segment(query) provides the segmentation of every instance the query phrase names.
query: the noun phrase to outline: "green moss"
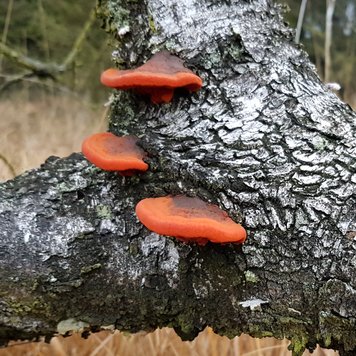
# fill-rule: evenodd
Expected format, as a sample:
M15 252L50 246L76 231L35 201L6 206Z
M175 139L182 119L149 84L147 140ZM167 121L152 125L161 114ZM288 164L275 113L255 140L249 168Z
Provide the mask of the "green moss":
M83 274L87 274L93 271L94 270L99 269L103 266L99 263L96 264L88 266L82 267L80 272L83 276Z
M128 26L129 24L129 19L130 11L120 6L115 3L115 5L113 2L109 2L108 8L111 15L113 15L113 23L116 27L115 28L116 31L119 27Z
M102 171L101 169L92 164L92 165L88 167L86 171L90 174L94 174Z
M102 204L98 204L100 205L97 205L95 210L98 217L102 219L111 219L112 217L112 212L110 207Z
M30 314L45 315L46 317L50 317L51 315L50 307L45 302L40 299L29 300L28 302L22 301L20 302L12 298L10 299L6 299L4 300L6 304L12 311L17 317L23 317Z
M262 338L267 337L274 337L274 336L273 332L269 331L261 331L261 336Z
M77 237L76 235L76 240L84 240L88 238L90 239L91 237L91 235L83 233L78 233Z
M245 278L246 282L253 283L257 283L261 280L251 271L247 270L248 271L244 271Z
M97 15L105 21L103 26L106 32L112 33L116 33L118 28L129 25L129 19L130 11L125 8L125 4L122 6L118 5L118 3L113 1L98 0L96 8Z
M212 53L204 57L204 62L203 64L206 69L208 69L219 66L222 60L221 59L221 55L218 53Z
M262 338L266 336L266 333L268 337L270 333L271 332L264 330L262 325L255 324L251 324L249 325L248 326L249 334L254 337L258 338Z
M250 324L252 325L248 325L248 332L250 336L257 338L272 337L276 337L276 334L273 332L269 330L265 330L263 325L254 325Z
M236 61L239 61L237 60L241 59L242 53L240 48L239 47L231 46L232 47L228 48L228 52L231 57Z
M127 127L129 127L135 119L135 113L132 108L136 108L134 102L132 99L132 95L136 95L129 92L121 91L116 94L114 99L111 105L112 110L109 116L109 128L111 132L118 135L127 134Z
M157 31L154 21L153 17L150 14L149 16L149 27L152 33L156 33Z
M62 182L57 185L57 190L62 193L68 192L70 191L70 187L64 182Z
M324 339L324 345L327 349L331 344L332 338L330 334L326 334L328 335L325 335L323 339Z
M288 324L290 327L295 326L299 324L307 324L307 322L303 320L292 318L294 317L280 317L280 322L283 324Z
M308 340L309 339L305 336L301 335L302 336L296 336L291 339L291 343L288 347L288 349L292 351L292 356L302 356L305 350Z
M27 314L32 310L31 307L25 304L18 302L9 302L8 304L10 308L14 311L17 316L23 316Z
M136 240L134 240L130 243L129 247L129 251L130 255L135 256L139 253L139 250L138 245Z
M188 317L184 314L181 314L178 318L178 322L180 327L183 332L189 334L187 333L191 332L192 328L191 320L186 318Z
M343 344L346 351L355 349L356 345L356 319L351 319L341 318L337 316L333 315L329 312L322 312L319 316L319 324L322 331L322 338L325 344L325 346L329 346L335 343Z
M325 149L328 145L328 143L324 138L316 136L316 137L313 138L312 143L315 149L319 151L324 151Z

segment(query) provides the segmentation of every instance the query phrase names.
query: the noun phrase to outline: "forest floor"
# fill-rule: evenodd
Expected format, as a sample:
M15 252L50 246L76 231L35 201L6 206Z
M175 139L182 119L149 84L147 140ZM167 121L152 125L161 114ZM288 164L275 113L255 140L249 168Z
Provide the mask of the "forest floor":
M87 102L70 95L57 95L39 94L34 98L33 93L25 92L12 97L0 100L0 182L10 179L25 171L39 166L47 157L53 155L63 157L81 150L81 143L86 136L96 132L105 131L107 126L106 116L106 109L104 105L95 107ZM155 355L170 356L216 356L286 356L292 354L287 349L289 342L285 340L277 340L272 338L256 339L243 335L230 340L225 337L218 336L209 327L204 331L192 342L182 342L172 329L165 328L148 334L141 333L133 335L127 335L123 333L105 331L91 335L86 341L77 334L70 337L54 337L49 344L43 342L33 343L13 342L6 348L0 350L0 356L67 356L102 356L106 355L125 356L151 356ZM317 356L334 356L339 353L328 350L318 349L312 355ZM306 351L304 356L311 355Z

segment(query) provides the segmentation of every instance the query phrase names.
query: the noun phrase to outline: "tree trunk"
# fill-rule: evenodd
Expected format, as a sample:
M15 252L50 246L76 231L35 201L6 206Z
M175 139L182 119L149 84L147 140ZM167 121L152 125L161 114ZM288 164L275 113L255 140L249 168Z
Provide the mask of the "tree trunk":
M279 7L267 0L188 0L153 0L137 1L100 0L97 11L104 21L104 27L117 37L119 45L114 57L128 68L144 63L157 49L167 49L185 60L187 66L200 75L205 84L197 94L177 93L171 104L153 105L139 94L118 92L113 98L109 130L119 135L132 134L141 137L141 143L149 155L149 172L138 176L124 177L95 168L78 153L64 159L50 158L41 168L26 173L0 186L0 337L2 341L40 337L81 328L94 331L109 325L132 332L170 325L185 339L192 339L208 324L217 333L231 337L244 333L257 337L271 336L290 339L294 355L301 355L305 348L313 350L318 342L323 347L338 349L344 355L356 353L356 215L356 138L356 114L323 85L306 55L293 41L293 35L283 22ZM170 194L187 194L218 205L248 230L248 239L243 245L189 244L150 232L139 223L134 212L135 203L146 197L163 196Z

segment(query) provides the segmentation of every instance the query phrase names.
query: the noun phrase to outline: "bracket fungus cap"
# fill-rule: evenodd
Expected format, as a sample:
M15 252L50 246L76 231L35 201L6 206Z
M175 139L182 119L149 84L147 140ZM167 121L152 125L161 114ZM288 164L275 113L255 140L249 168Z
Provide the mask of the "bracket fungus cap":
M92 163L103 170L112 171L118 171L123 173L123 175L132 175L132 171L146 171L149 165L142 160L147 155L137 144L138 138L131 136L126 136L120 137L108 132L94 134L85 139L82 144L82 151L85 157Z
M221 210L218 206L207 203L198 198L194 198L181 195L155 198L149 198L141 200L136 207L136 213L139 220L150 230L159 234L171 236L204 244L208 241L215 243L243 243L246 238L246 231L241 225L234 222L225 211Z
M183 65L183 60L171 54L167 51L162 51L157 53L143 65L135 69L123 70L113 69L109 69L103 72L101 76L101 83L112 88L127 90L132 88L139 92L150 96L152 102L157 104L162 102L166 103L170 102L173 96L174 89L179 88L184 88L191 92L199 90L202 85L202 79Z

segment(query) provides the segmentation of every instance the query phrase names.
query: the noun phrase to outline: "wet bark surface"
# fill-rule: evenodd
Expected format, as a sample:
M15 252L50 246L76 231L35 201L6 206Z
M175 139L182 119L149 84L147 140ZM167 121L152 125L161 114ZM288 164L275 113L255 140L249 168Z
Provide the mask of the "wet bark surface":
M111 101L110 130L119 135L132 134L140 137L140 144L148 153L149 172L133 177L123 177L97 169L77 153L65 159L51 158L42 166L0 186L0 338L4 341L19 338L31 338L79 328L96 330L109 325L128 331L150 330L163 325L173 326L183 339L191 339L208 324L218 333L232 337L244 332L257 337L269 336L289 338L295 355L301 354L305 347L312 349L317 345L339 349L341 354L354 354L356 347L356 276L355 272L356 198L356 114L321 83L305 53L292 42L292 33L284 23L278 7L269 1L171 1L148 0L140 2L107 0L98 2L98 13L103 19L104 27L117 39L118 47L112 57L125 69L143 64L156 50L167 49L186 61L186 66L202 77L204 82L202 90L191 95L178 90L171 104L152 105L148 98L131 92L116 92ZM134 213L134 206L141 198L184 193L218 205L248 230L248 240L242 245L188 244L150 232L139 223Z

